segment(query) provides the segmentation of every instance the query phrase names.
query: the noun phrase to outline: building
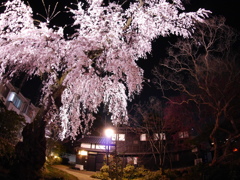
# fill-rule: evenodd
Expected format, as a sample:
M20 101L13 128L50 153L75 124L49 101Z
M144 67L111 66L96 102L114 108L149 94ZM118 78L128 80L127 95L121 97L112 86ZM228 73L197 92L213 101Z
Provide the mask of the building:
M211 161L211 154L209 150L211 148L206 145L205 148L192 146L191 144L185 142L192 137L188 131L172 133L150 133L138 128L124 127L118 127L112 137L108 138L103 136L87 136L82 138L77 141L76 146L76 167L82 170L99 171L103 164L108 163L107 160L109 156L116 156L120 158L123 166L130 164L137 166L143 166L149 169L154 170L158 169L162 161L165 161L162 164L164 168L176 168L187 167L195 165L201 162L207 162ZM156 150L157 145L160 150Z
M8 110L12 110L16 112L17 114L22 115L25 119L27 123L31 123L34 119L37 114L39 108L35 106L31 103L31 100L23 96L19 90L10 83L9 82L7 83L0 83L0 98Z
M152 148L146 138L146 134L140 134L133 131L132 128L126 127L120 127L115 130L115 134L110 138L105 137L101 136L87 136L82 138L77 141L76 146L76 150L77 154L76 159L76 167L82 169L93 171L99 171L101 167L102 167L104 163L108 164L107 160L109 156L118 156L121 160L122 165L125 166L128 164L132 164L138 166L145 165L143 166L149 169L157 169L154 161L154 157L152 152Z
M77 141L76 146L77 155L76 156L76 168L79 168L80 170L87 169L85 170L95 171L99 171L102 166L103 166L104 162L106 163L108 155L112 154L115 150L115 142L110 139L106 137L92 136L87 136Z

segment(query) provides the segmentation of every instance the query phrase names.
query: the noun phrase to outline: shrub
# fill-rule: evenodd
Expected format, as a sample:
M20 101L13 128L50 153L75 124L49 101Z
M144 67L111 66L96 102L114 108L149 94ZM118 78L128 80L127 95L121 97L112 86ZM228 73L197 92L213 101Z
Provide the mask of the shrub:
M57 164L61 164L62 160L62 158L61 157L49 156L48 155L46 162L48 162L46 163L50 165Z
M111 165L110 167L106 165L102 166L101 170L100 168L100 173L97 173L91 177L96 178L103 180L116 179L118 179L115 177L117 177L124 180L169 180L171 179L166 176L168 175L163 175L161 170L152 172L148 170L143 167L137 167L128 164L125 168L123 168L122 172L119 172L120 168L119 168L117 172L113 172L117 169L111 169ZM170 172L167 174L170 175Z
M172 180L177 178L178 176L179 178L179 173L178 172L173 170L168 169L164 171L164 172L168 178Z
M137 171L135 167L132 165L127 165L123 170L123 177L127 178L128 179L133 179L137 177L138 177Z
M100 168L100 172L101 172L99 177L100 177L101 180L108 180L109 174L109 166L107 165L103 165L101 169Z
M167 176L162 174L162 170L157 170L159 171L147 171L149 172L145 175L143 179L146 180L170 180Z

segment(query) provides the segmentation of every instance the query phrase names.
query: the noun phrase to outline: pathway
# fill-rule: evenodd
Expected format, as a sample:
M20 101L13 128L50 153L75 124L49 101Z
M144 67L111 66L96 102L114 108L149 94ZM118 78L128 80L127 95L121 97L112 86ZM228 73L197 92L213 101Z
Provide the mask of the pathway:
M94 174L96 174L96 172L88 171L82 171L74 169L71 169L70 167L62 165L54 165L51 167L53 167L66 172L75 176L76 177L80 180L97 180L94 178L89 177Z

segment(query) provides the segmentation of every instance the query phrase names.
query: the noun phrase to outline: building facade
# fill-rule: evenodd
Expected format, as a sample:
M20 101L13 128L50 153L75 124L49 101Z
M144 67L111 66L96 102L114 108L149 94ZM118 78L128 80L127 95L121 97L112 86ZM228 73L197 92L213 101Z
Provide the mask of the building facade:
M94 136L86 136L86 137L79 139L76 144L76 150L77 154L76 155L76 168L79 168L80 170L99 171L101 167L102 167L104 163L107 163L107 159L110 155L114 153L115 149L115 142L111 139L106 137Z
M1 100L8 110L12 110L16 112L17 114L22 115L25 119L27 123L31 123L34 119L36 115L38 112L39 108L35 106L31 103L31 100L23 96L16 87L15 87L10 83L1 83L0 81L0 98Z
M99 171L104 163L108 164L107 159L111 156L116 156L120 158L123 166L130 164L137 166L143 166L148 169L155 170L159 169L160 167L167 168L177 168L193 166L201 162L207 162L211 161L211 154L207 145L203 148L190 145L192 144L186 143L192 137L188 131L172 133L162 132L154 132L150 133L141 129L141 130L129 127L119 127L115 130L115 134L110 139L106 137L87 136L82 138L77 141L76 148L77 155L76 156L76 168L94 171Z

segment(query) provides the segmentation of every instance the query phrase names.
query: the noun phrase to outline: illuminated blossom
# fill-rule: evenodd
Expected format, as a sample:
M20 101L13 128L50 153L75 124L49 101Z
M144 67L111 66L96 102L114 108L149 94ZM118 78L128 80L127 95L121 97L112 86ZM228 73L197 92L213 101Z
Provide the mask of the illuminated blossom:
M75 24L78 28L74 34L66 40L64 36L62 27L57 30L49 29L46 23L40 23L39 27L34 26L31 8L27 6L19 0L13 1L9 1L5 4L6 8L5 12L0 15L0 79L10 78L20 72L24 72L30 76L35 75L40 76L47 75L47 79L43 80L42 99L43 104L47 108L54 105L54 98L50 98L59 87L64 87L61 97L61 107L49 112L52 112L52 116L61 121L63 129L61 137L70 136L74 137L80 131L88 130L94 119L93 113L97 112L99 106L103 103L111 114L113 124L122 123L128 121L127 106L127 101L132 99L134 95L141 92L143 80L143 71L135 62L140 58L145 58L147 53L152 51L151 42L160 36L167 36L171 34L179 35L185 37L189 37L194 30L194 25L195 21L203 21L210 11L201 9L196 12L184 12L184 8L180 0L174 0L172 4L165 0L149 0L136 2L132 2L127 9L116 3L112 2L104 6L101 0L87 0L88 5L87 8L83 8L83 4L79 2L78 9L70 11L74 14Z

